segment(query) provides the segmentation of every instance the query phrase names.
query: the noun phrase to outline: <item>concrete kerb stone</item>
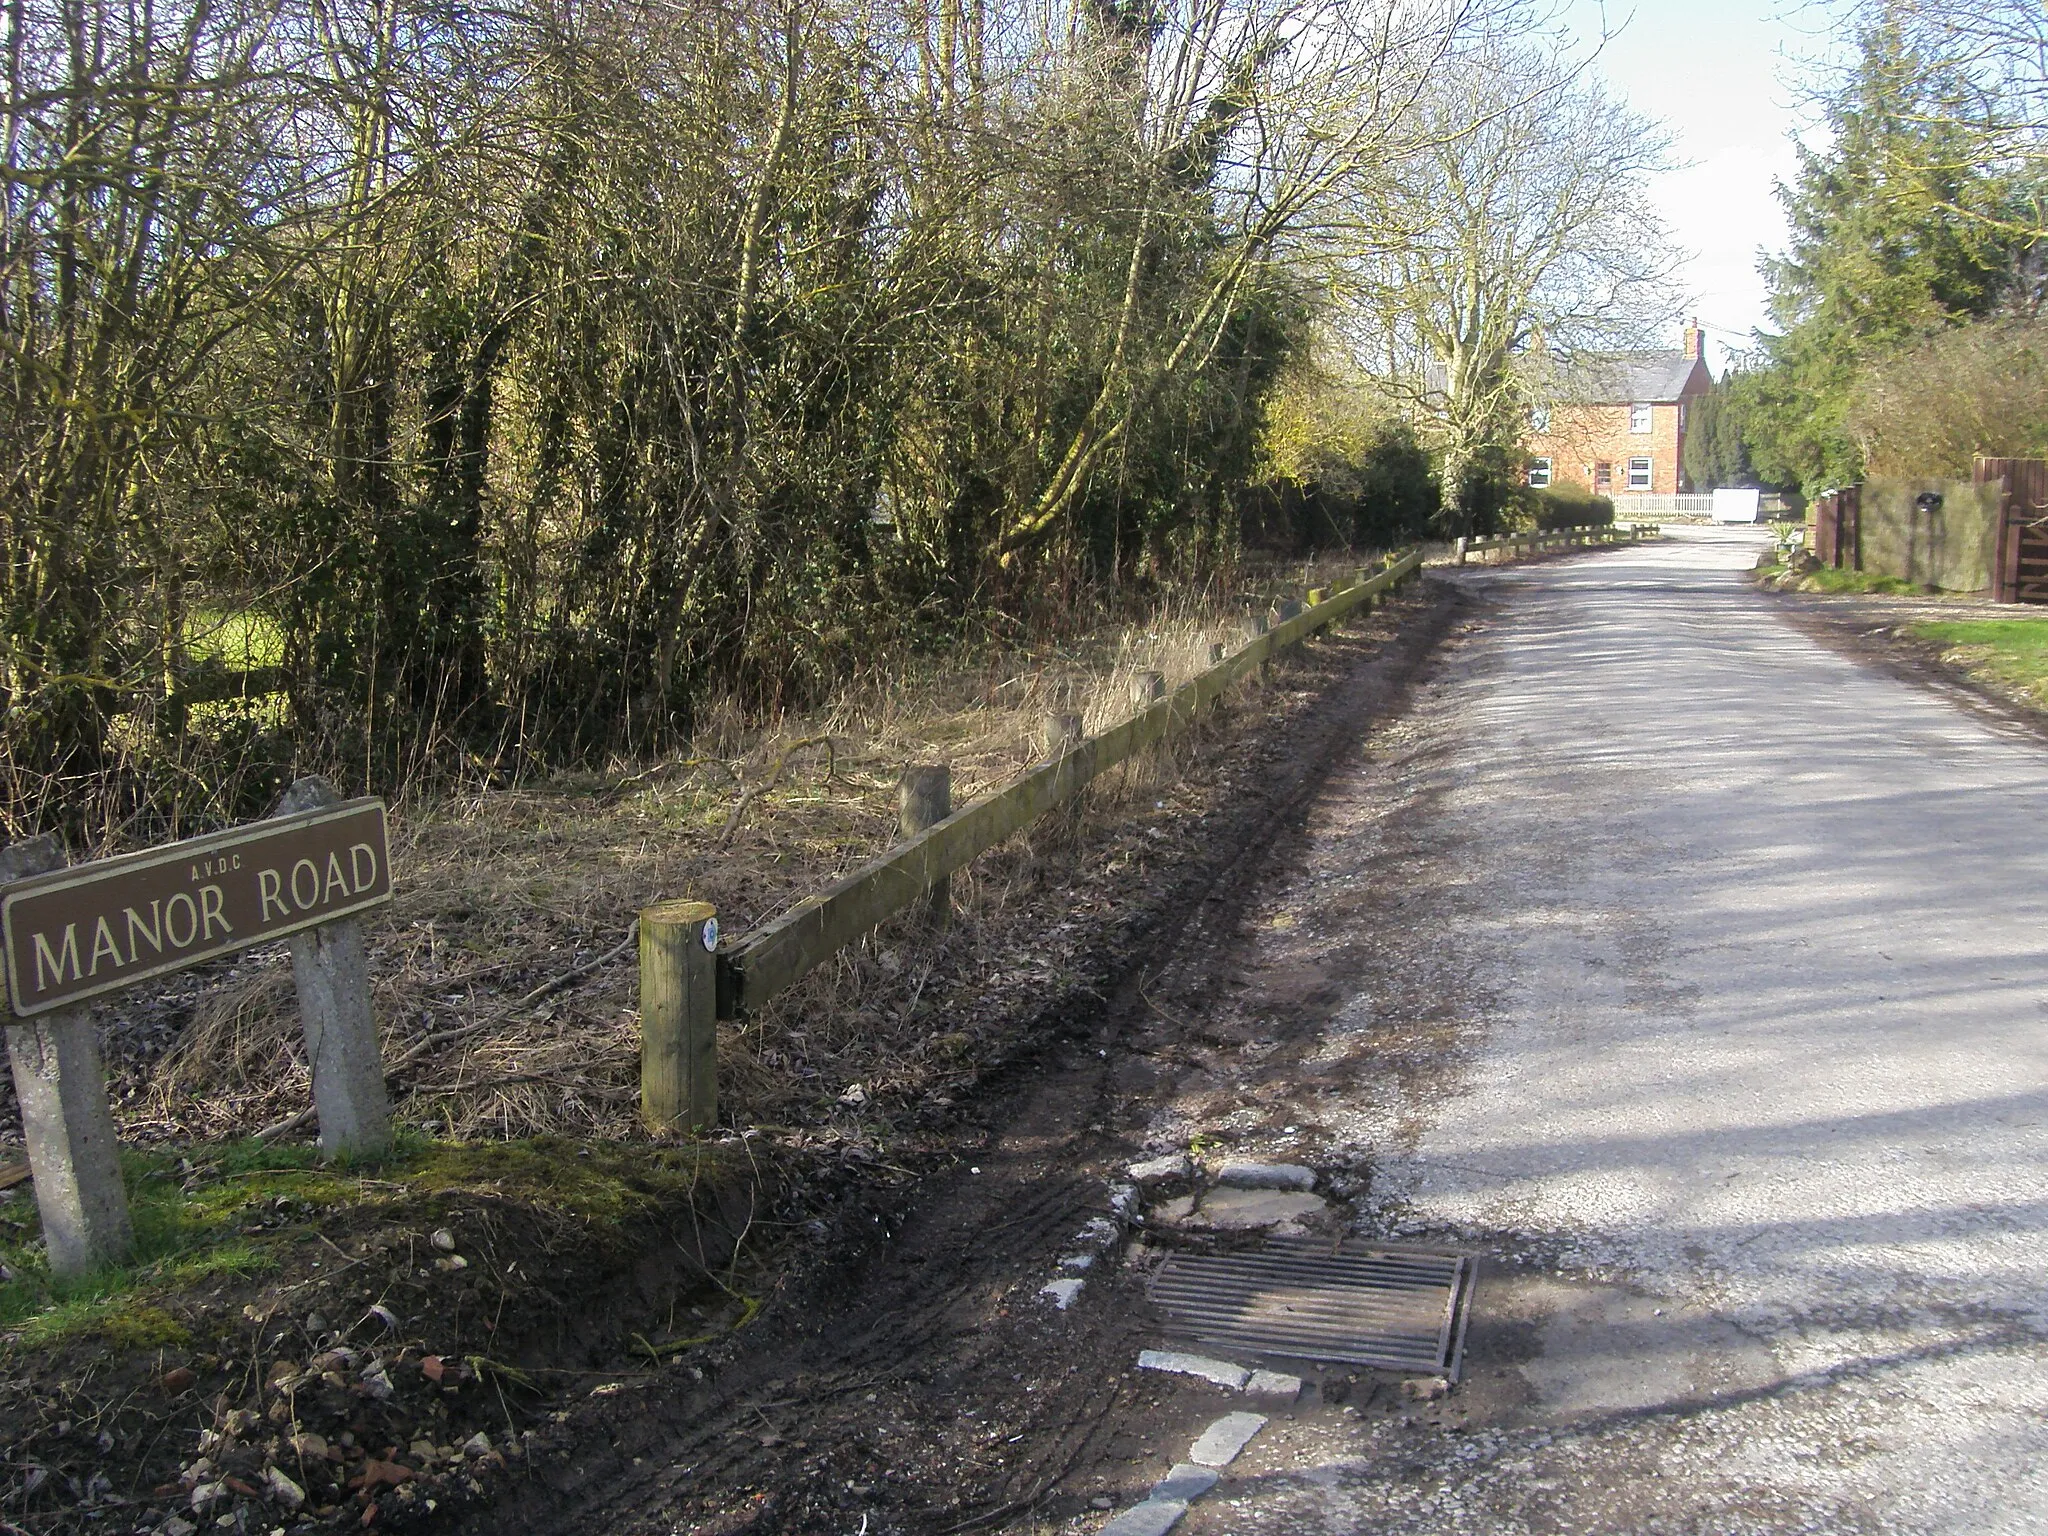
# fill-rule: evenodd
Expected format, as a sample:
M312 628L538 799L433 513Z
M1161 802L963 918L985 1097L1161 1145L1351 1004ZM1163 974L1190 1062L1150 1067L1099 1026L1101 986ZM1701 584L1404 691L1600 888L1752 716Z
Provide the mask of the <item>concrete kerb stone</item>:
M1100 1529L1099 1536L1163 1536L1185 1515L1189 1507L1215 1488L1225 1468L1269 1421L1264 1415L1241 1412L1226 1415L1213 1422L1197 1439L1186 1461L1177 1463L1152 1488L1145 1500L1111 1519ZM1180 1360L1215 1366L1224 1364L1189 1356L1174 1356ZM1146 1351L1146 1355L1165 1357L1164 1352Z
M1076 1235L1075 1242L1099 1252L1107 1249L1118 1240L1120 1229L1117 1224L1102 1216L1089 1219Z
M1299 1398L1304 1384L1301 1377L1261 1369L1252 1371L1243 1389L1248 1396L1269 1400L1281 1405L1291 1404Z
M1216 1173L1214 1181L1217 1186L1242 1189L1307 1192L1314 1189L1318 1177L1313 1169L1300 1165L1232 1161L1223 1163Z
M1148 1350L1140 1351L1138 1362L1139 1369L1155 1370L1167 1373L1191 1375L1231 1391L1242 1390L1251 1375L1250 1369L1229 1362L1177 1351Z
M1209 1492L1219 1480L1220 1472L1213 1467L1184 1462L1175 1464L1153 1488L1146 1502L1178 1503L1185 1507Z
M1269 1421L1265 1415L1240 1411L1223 1416L1212 1423L1194 1443L1188 1454L1188 1461L1201 1466L1216 1468L1227 1467Z
M1329 1215L1329 1205L1315 1194L1284 1190L1225 1187L1214 1190L1196 1208L1180 1219L1183 1225L1223 1231L1249 1231Z
M1188 1178L1192 1175L1192 1164L1186 1152L1177 1152L1130 1165L1126 1171L1128 1178L1141 1188L1170 1183Z
M1116 1516L1099 1529L1098 1536L1165 1536L1186 1513L1188 1506L1184 1503L1149 1499Z

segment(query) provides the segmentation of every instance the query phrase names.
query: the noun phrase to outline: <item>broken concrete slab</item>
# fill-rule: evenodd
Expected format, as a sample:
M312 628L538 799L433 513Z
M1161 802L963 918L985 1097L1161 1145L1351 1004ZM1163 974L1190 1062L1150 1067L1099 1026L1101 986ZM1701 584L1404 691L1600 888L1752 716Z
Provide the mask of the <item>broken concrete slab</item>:
M1205 1467L1220 1468L1228 1466L1268 1421L1267 1416L1249 1412L1233 1412L1214 1421L1195 1442L1188 1455L1189 1462Z
M1069 1309L1084 1288L1085 1281L1079 1278L1063 1278L1052 1281L1040 1288L1039 1294L1052 1300L1060 1311Z
M1187 1504L1175 1501L1148 1499L1117 1516L1101 1527L1098 1536L1165 1536L1187 1511Z
M1141 1188L1163 1185L1192 1177L1192 1165L1186 1152L1177 1152L1130 1165L1126 1170L1127 1177Z
M1148 1350L1141 1351L1138 1360L1138 1368L1195 1376L1231 1391L1242 1389L1252 1373L1247 1369L1229 1362L1176 1351Z
M1178 1225L1184 1223L1192 1216L1195 1206L1195 1197L1191 1195L1180 1195L1167 1200L1152 1208L1147 1217L1152 1223L1162 1225Z
M1215 1468L1187 1462L1174 1465L1166 1476L1156 1483L1147 1502L1176 1502L1185 1506L1206 1494L1216 1485L1220 1475Z
M1242 1231L1273 1227L1282 1223L1329 1215L1330 1207L1314 1194L1285 1191L1223 1188L1212 1191L1184 1221L1184 1225L1205 1227L1216 1231Z
M1262 1163L1246 1161L1230 1161L1223 1164L1215 1174L1215 1182L1219 1187L1250 1190L1312 1191L1315 1187L1317 1176L1314 1170L1303 1165Z
M1299 1398L1304 1383L1300 1377L1261 1369L1252 1371L1243 1389L1247 1395L1290 1405Z

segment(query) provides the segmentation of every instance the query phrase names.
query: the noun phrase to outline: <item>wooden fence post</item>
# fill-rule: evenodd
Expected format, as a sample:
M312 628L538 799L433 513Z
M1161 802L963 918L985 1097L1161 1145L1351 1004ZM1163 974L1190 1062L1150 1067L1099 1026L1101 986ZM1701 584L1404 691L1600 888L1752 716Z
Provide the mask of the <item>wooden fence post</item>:
M676 899L643 910L640 919L640 1004L642 1043L642 1116L649 1130L662 1134L676 1129L703 1130L715 1124L717 1108L717 961L718 927L715 906L698 901Z
M289 939L301 1026L306 1046L321 1148L324 1155L374 1155L389 1149L391 1138L390 1110L369 987L362 919L346 917L298 932ZM281 799L275 814L287 815L336 805L341 799L332 786L316 775L295 780Z
M901 835L906 840L943 820L951 814L950 769L945 764L911 765L904 770L899 783L899 827ZM927 903L928 916L942 926L950 921L950 875L942 875L932 883Z
M118 1149L90 1005L78 1005L9 1024L6 1039L50 1269L57 1275L70 1278L127 1259L133 1250L133 1233L118 1160ZM45 836L0 848L0 885L58 868L64 861L56 838Z

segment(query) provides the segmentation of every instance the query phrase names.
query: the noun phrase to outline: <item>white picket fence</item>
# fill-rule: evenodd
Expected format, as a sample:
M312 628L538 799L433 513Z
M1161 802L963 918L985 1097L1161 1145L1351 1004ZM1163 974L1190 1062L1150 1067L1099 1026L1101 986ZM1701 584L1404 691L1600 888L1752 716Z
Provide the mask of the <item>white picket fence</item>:
M1714 507L1712 494L1679 494L1619 493L1612 496L1617 519L1649 518L1659 515L1710 514Z

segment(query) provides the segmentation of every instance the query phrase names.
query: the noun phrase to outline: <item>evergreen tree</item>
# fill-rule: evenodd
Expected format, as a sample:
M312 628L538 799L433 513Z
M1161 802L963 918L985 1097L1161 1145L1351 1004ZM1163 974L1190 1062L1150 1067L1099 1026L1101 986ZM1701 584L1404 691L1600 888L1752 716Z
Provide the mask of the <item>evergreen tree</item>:
M1755 467L1767 480L1801 484L1811 493L1862 478L1861 454L1844 425L1859 368L1948 325L1986 314L1996 306L2024 257L2028 239L1986 212L2020 200L2021 190L2005 177L1975 165L1963 151L1952 100L1963 86L1912 55L1896 25L1882 23L1863 33L1857 65L1842 90L1826 105L1830 143L1822 150L1801 149L1796 181L1778 188L1793 234L1788 253L1765 263L1777 333L1762 338L1769 367L1744 384Z
M1755 486L1759 484L1746 439L1746 401L1738 394L1734 376L1715 383L1706 394L1692 402L1685 442L1684 469L1695 487L1703 491L1719 487Z

